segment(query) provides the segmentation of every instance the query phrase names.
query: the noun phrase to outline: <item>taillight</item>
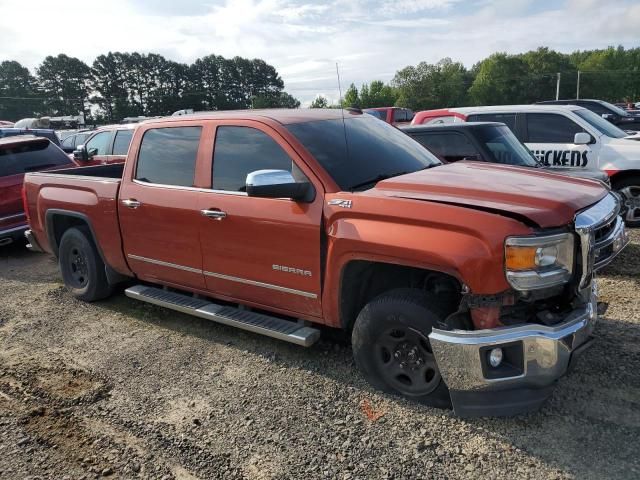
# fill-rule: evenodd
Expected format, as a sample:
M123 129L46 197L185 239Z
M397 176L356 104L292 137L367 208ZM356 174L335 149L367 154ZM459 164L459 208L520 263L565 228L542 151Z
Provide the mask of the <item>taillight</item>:
M23 205L23 207L27 221L29 225L31 224L29 212L28 201L27 203L26 189L24 183L21 190L21 194Z

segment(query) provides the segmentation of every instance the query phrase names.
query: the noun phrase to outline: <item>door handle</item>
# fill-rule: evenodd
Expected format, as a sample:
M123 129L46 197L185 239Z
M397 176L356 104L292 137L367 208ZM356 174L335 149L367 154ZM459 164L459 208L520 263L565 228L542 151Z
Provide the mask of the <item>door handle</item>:
M132 209L136 209L141 206L141 202L138 201L134 199L125 199L120 201L125 206Z
M227 216L226 212L217 209L213 210L208 209L204 209L200 211L202 215L215 220L219 221L223 219Z

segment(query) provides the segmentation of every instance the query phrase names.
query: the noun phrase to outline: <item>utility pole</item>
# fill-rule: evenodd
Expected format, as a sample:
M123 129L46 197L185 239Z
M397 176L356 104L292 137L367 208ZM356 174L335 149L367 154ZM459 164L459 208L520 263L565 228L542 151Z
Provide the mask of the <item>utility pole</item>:
M557 79L556 96L556 100L559 100L560 82L561 80L561 74L559 71L557 74Z
M576 99L579 99L580 83L580 75L581 73L578 69L577 74L577 84L576 95Z

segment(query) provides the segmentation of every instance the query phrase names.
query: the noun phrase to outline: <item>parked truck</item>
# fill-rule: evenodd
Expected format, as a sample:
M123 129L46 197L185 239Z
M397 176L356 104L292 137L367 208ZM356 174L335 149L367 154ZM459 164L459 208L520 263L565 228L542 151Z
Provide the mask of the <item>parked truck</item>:
M601 183L515 167L463 162L444 165L423 147L396 128L359 112L315 109L227 112L170 117L142 123L136 128L125 163L30 174L25 178L25 200L31 227L27 234L32 249L55 254L65 283L76 297L89 302L107 297L124 281L128 297L302 345L312 345L326 326L350 332L356 364L373 386L432 406L452 407L459 415L509 415L537 408L588 345L597 318L595 272L613 259L628 242L617 201Z

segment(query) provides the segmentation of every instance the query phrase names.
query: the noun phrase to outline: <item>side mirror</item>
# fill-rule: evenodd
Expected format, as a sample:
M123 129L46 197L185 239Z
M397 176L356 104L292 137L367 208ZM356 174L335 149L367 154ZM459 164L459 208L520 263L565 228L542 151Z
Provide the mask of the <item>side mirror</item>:
M580 132L575 134L574 139L574 144L577 145L585 145L591 143L592 139L591 135L585 132Z
M91 158L97 154L97 149L93 148L88 150L84 145L79 145L73 152L73 156L75 160L79 161L88 162Z
M614 119L614 115L613 114L605 113L601 115L603 119L610 121L612 121Z
M282 170L258 170L248 174L246 180L246 189L247 195L251 197L272 198L289 198L295 200L308 200L309 195L312 191L311 184L306 181L297 183L290 171Z

